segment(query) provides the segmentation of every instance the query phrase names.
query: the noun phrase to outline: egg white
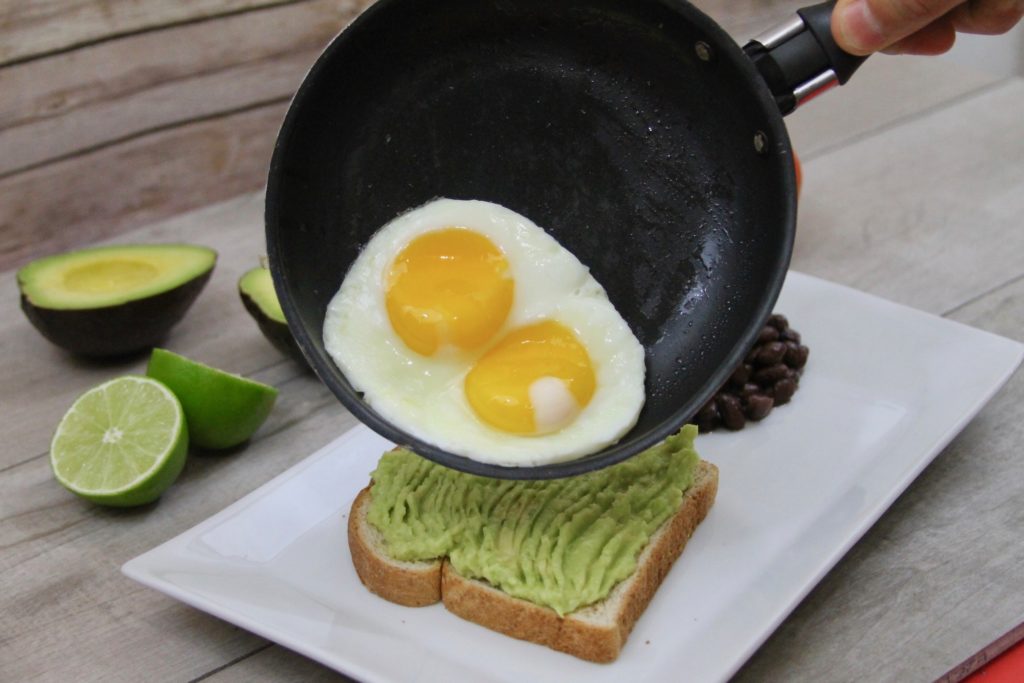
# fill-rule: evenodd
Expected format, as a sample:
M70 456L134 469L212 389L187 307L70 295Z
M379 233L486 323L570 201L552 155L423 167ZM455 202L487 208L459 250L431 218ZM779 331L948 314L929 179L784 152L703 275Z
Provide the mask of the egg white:
M383 418L428 443L481 462L511 466L534 466L571 460L594 452L620 439L635 423L644 402L644 349L585 266L553 238L527 218L490 202L438 199L397 217L378 231L360 253L328 307L324 327L325 348L350 382ZM513 307L503 326L485 346L466 352L448 346L429 358L410 350L392 328L385 306L385 281L392 262L401 250L419 234L454 226L467 228L489 238L504 254L515 282ZM574 421L557 432L543 435L513 435L489 426L478 418L465 397L463 379L479 357L512 330L548 318L571 328L589 353L596 377L596 392Z

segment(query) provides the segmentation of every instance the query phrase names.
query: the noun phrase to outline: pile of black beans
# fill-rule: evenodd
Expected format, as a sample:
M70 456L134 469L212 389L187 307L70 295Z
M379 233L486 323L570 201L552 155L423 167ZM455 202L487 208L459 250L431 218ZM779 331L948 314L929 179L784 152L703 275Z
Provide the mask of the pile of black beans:
M724 385L698 412L693 420L701 432L708 432L721 427L732 430L742 429L748 421L758 421L764 419L774 407L786 404L791 400L799 385L799 380L808 359L809 348L801 343L800 334L791 328L784 315L772 314L762 329L754 346Z

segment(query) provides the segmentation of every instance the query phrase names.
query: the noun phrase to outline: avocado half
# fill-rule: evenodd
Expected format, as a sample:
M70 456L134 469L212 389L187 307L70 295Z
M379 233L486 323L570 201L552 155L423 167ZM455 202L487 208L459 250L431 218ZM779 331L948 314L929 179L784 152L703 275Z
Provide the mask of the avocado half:
M293 358L297 363L309 367L289 329L275 290L270 272L266 267L258 266L246 272L239 280L238 287L240 297L247 310L256 321L262 333L279 351Z
M88 248L42 258L25 265L17 273L22 308L31 323L51 342L75 354L96 357L118 356L146 349L159 343L183 316L208 281L218 258L216 252L206 247L183 244L160 244L156 245L123 245Z

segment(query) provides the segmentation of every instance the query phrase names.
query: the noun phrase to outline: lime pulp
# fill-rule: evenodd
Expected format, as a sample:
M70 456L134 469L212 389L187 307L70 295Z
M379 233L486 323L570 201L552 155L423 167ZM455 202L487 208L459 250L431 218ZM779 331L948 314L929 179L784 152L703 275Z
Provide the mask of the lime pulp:
M166 386L150 377L126 376L108 381L88 391L77 399L61 420L51 443L50 462L57 480L71 492L96 503L121 507L145 504L158 498L178 477L186 459L188 440L184 414L180 402Z

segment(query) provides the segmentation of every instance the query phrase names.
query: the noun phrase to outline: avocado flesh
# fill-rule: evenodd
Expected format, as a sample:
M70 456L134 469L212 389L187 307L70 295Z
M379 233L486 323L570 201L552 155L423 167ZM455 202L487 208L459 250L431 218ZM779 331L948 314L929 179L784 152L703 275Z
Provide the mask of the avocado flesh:
M373 474L368 521L383 534L388 553L398 560L421 561L447 557L459 574L489 582L509 594L554 609L560 616L605 598L616 584L630 575L635 569L637 558L654 532L679 509L685 491L690 487L699 458L692 445L698 429L688 424L676 435L630 459L607 468L571 478L534 481L490 479L448 469L400 448L384 455Z
M125 245L87 249L39 259L20 269L17 276L21 294L21 306L28 319L48 341L75 354L93 357L108 357L124 355L150 348L164 339L171 329L184 315L209 280L216 261L216 252L208 248L189 245Z
M275 291L270 271L262 266L258 266L246 272L240 279L238 285L240 294L249 296L264 314L272 321L286 324L286 320Z
M238 283L239 294L247 310L256 321L261 331L273 346L302 365L307 364L288 327L285 317L275 290L270 272L267 268L259 266L244 273Z
M93 309L119 305L130 301L148 298L169 291L209 272L216 263L216 252L206 247L178 244L159 245L124 245L83 249L38 259L20 269L17 275L22 294L36 307L58 310L74 310Z

